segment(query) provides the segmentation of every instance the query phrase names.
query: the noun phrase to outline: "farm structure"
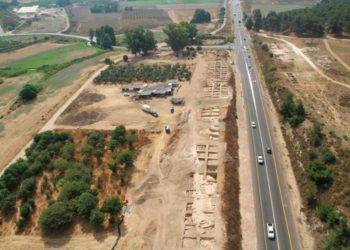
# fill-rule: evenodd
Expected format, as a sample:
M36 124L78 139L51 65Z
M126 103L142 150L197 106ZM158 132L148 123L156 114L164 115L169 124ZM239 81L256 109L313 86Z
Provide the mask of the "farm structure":
M135 99L148 99L154 97L161 97L170 96L173 94L173 90L175 86L179 86L176 80L171 80L166 83L160 83L155 85L151 85L139 83L124 85L121 88L123 92L136 92L134 96Z
M16 11L17 14L20 18L25 19L34 18L38 13L39 15L39 6L37 5L34 6L22 7Z

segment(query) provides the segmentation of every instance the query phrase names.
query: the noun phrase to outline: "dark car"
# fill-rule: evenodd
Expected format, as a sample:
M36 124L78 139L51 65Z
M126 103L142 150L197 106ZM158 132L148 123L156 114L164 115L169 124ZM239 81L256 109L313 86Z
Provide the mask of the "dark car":
M272 154L272 149L268 147L266 151L267 151L268 154Z

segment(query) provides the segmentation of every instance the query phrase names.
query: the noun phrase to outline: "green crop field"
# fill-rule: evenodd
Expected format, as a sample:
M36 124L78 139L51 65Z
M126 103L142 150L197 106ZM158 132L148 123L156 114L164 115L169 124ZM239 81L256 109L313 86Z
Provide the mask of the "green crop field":
M9 65L5 65L8 67L11 67L11 69L21 70L24 69L36 69L46 65L60 64L65 63L77 58L90 55L98 52L98 49L89 46L84 42L77 43L60 48L42 53L22 59L17 62L13 62Z
M131 5L135 4L138 5L147 5L164 4L192 4L211 3L215 3L223 1L221 0L135 0L133 1L128 1L128 4Z

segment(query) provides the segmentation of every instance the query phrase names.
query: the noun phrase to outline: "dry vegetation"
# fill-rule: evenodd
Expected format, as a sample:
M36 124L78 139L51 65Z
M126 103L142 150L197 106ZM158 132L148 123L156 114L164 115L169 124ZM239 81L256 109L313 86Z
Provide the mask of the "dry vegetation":
M347 88L335 85L320 76L302 59L291 51L285 44L269 39L254 38L255 51L261 66L262 73L276 109L279 110L287 95L292 93L295 99L300 100L304 103L307 114L307 120L295 129L282 121L282 129L291 160L292 165L303 201L304 208L301 212L307 214L308 221L316 238L316 245L317 249L327 245L341 244L342 240L336 240L334 236L346 227L342 224L342 217L349 219L350 197L347 192L350 186L348 177L350 158L348 121L350 108L341 105L347 102L345 94L350 92ZM320 211L326 211L326 203L333 207L325 212L333 215L325 215ZM329 68L335 70L339 66L333 62ZM303 39L302 44L312 42L312 39ZM317 53L326 53L321 45ZM335 222L331 222L328 216L335 216ZM319 176L315 177L315 172L322 173ZM320 43L312 43L313 47ZM339 99L344 101L339 103ZM331 234L326 233L331 230ZM326 223L320 223L320 220Z

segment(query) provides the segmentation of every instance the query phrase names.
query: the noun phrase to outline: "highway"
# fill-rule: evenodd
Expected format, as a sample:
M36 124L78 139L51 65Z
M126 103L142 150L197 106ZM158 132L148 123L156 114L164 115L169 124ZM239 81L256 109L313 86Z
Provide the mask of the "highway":
M274 249L285 250L292 249L296 250L300 249L299 243L296 231L294 219L290 206L290 202L288 198L287 189L282 170L281 162L278 156L278 150L274 143L272 131L271 127L268 121L268 115L265 109L261 86L257 77L256 69L251 49L247 32L243 24L242 15L238 0L232 0L235 39L234 48L236 52L236 63L241 75L243 84L245 101L247 109L247 114L249 123L250 147L250 153L253 160L252 165L254 198L255 202L256 226L258 240L258 249ZM269 239L267 236L267 223L273 223L275 231L275 239ZM258 164L257 158L258 154L264 158L264 164ZM257 127L253 128L251 125L251 122L255 122ZM267 153L267 148L272 148L272 153Z

